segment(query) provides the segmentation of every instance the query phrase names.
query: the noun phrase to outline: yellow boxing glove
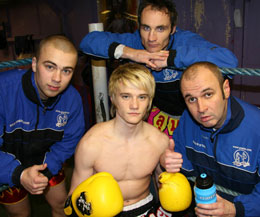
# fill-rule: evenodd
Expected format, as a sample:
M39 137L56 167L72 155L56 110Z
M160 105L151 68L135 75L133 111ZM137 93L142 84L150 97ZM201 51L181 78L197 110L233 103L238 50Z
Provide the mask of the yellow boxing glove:
M64 210L65 215L71 217L77 217L77 214L76 214L74 209L72 205L71 196L71 194L67 199L65 203Z
M72 194L71 198L72 206L77 216L81 217L85 217L89 216L94 217L111 217L116 215L122 211L123 207L123 198L122 193L119 186L117 182L110 173L104 172L100 172L90 177L84 181L79 185L77 187ZM71 211L65 204L65 214Z
M190 206L192 199L192 192L189 181L187 179L183 174L179 173L174 173L162 172L159 177L159 181L161 184L159 190L159 199L162 206L165 210L172 212L177 212L182 211L186 209Z

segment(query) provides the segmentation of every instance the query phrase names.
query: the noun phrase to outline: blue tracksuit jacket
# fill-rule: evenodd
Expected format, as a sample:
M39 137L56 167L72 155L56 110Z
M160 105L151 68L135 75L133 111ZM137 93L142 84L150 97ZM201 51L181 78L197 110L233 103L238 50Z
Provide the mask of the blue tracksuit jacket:
M177 69L172 67L185 68L191 64L200 61L208 61L214 63L220 67L237 67L237 59L232 52L215 44L208 42L197 34L177 28L175 33L171 35L167 50L171 51L168 60L168 67L159 72L157 71L152 71L156 82L156 91L153 103L161 110L173 115L181 115L186 106L179 90L179 81L182 71ZM104 58L114 58L114 52L117 45L122 44L135 49L145 49L142 43L139 29L134 33L125 33L123 34L97 31L91 32L84 37L80 44L80 48L84 53Z
M226 120L221 128L216 130L205 128L197 123L191 116L187 109L184 111L178 126L172 135L175 142L175 151L181 153L183 158L182 172L189 177L196 177L201 173L205 172L213 177L214 181L218 188L218 194L226 199L235 203L237 216L260 216L259 202L260 200L260 176L259 172L260 164L260 132L258 128L260 121L260 110L256 107L231 96L228 102L228 108Z
M64 161L73 155L76 146L79 140L85 131L83 109L80 95L70 84L65 91L56 97L50 99L44 104L40 101L34 78L34 73L30 70L21 70L17 69L0 73L0 157L1 161L0 168L0 184L7 184L11 186L20 184L20 174L25 168L33 165L47 163L47 168L43 173L49 178L57 174L62 167Z

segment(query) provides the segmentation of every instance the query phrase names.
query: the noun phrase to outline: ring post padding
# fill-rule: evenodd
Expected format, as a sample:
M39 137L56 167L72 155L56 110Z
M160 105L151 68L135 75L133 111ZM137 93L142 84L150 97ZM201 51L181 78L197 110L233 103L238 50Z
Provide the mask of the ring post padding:
M92 59L91 62L92 68L93 88L94 94L94 98L96 117L96 123L101 122L109 120L109 108L108 103L107 82L107 78L106 61L104 60L96 60ZM89 24L89 32L96 31L103 31L103 23L93 23Z

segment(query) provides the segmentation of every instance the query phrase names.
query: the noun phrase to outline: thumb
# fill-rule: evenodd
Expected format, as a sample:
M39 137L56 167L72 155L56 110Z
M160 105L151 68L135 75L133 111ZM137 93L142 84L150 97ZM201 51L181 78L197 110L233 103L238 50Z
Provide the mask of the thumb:
M175 143L173 139L170 139L169 143L169 147L168 147L170 151L174 151L175 147Z
M36 165L36 169L39 171L42 171L46 169L47 168L47 164L46 163L41 165Z

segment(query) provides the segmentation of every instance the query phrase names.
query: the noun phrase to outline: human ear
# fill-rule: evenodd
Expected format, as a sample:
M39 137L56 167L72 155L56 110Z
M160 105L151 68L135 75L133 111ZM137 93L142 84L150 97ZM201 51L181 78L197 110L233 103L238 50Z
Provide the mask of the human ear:
M113 105L114 103L114 95L112 95L111 97L110 95L110 100Z
M174 34L176 30L176 26L177 25L173 26L171 33L172 34Z
M37 60L36 57L33 57L32 60L32 69L35 73L36 71Z
M230 80L226 79L223 84L223 90L225 99L228 99L230 95L230 88L229 81Z

